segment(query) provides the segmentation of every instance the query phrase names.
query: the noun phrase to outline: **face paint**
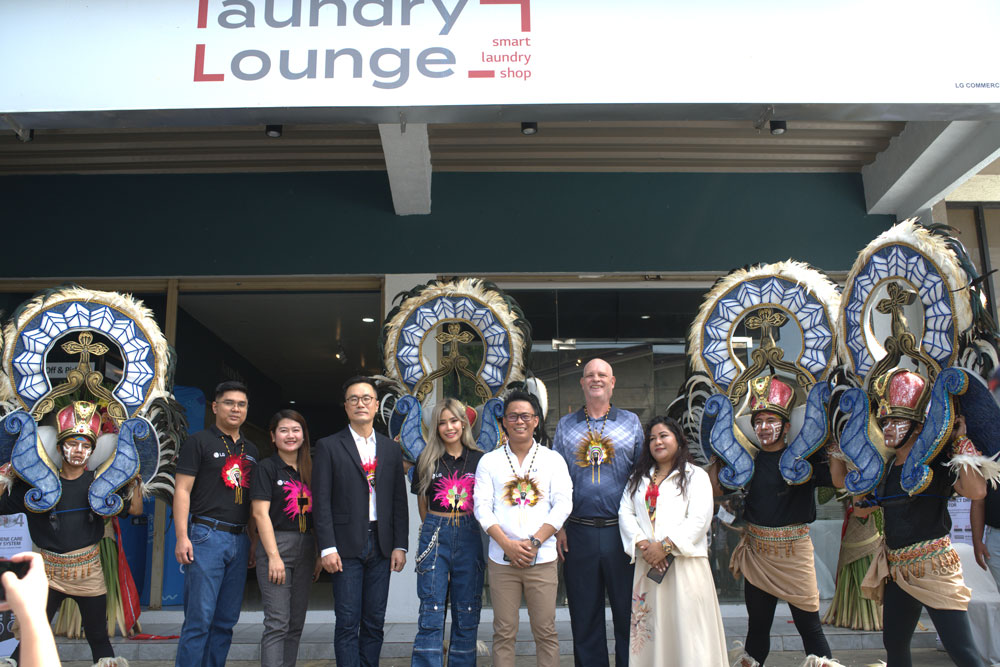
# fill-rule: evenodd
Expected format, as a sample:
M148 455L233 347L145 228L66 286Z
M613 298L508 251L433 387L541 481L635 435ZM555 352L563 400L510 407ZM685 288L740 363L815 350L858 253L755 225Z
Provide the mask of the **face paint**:
M60 446L64 461L74 466L84 466L93 452L94 447L86 438L70 437L63 441Z
M883 423L882 428L885 444L887 448L895 449L903 445L907 440L912 427L912 422L904 418L890 418Z
M753 427L756 435L761 445L765 447L778 443L781 437L784 426L784 421L778 416L767 411L758 413L754 418Z

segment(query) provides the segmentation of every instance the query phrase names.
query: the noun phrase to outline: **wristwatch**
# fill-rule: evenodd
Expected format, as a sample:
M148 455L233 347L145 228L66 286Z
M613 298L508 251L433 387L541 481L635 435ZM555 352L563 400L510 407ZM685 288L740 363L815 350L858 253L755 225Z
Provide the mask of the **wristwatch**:
M542 543L541 541L537 539L538 538L533 535L529 537L532 548L539 549Z

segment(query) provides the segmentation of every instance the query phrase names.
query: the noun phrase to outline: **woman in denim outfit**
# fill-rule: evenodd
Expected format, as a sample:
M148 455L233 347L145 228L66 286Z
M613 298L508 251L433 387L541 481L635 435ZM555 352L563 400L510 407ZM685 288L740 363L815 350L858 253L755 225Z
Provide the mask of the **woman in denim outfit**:
M411 665L415 667L443 666L445 616L449 583L451 591L452 624L448 658L449 667L475 666L477 629L479 624L485 565L480 527L473 515L473 491L476 468L483 453L475 444L466 410L456 399L446 399L434 408L431 421L432 431L414 470L412 490L417 496L422 523L416 559L417 582L420 605L418 630L414 643Z

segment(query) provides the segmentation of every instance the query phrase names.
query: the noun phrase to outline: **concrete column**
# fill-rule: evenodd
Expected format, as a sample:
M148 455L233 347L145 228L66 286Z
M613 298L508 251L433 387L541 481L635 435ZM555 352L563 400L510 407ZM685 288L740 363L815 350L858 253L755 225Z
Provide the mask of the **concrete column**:
M392 574L386 613L386 623L414 623L419 611L419 599L417 595L417 581L414 567L420 526L420 520L415 496L408 494L409 520L409 547L406 566L402 572ZM386 316L399 302L394 300L397 294L408 291L417 285L426 283L438 277L432 274L390 274L385 276L383 291L384 312ZM426 368L433 368L437 364L439 345L431 338L427 338L422 348L422 352ZM430 408L437 400L437 388L424 401L425 408ZM409 478L406 482L409 491Z

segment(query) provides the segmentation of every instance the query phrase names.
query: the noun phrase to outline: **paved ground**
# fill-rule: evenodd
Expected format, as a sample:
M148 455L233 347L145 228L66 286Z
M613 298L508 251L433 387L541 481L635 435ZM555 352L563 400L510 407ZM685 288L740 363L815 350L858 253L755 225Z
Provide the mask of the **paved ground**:
M838 659L848 667L867 667L871 665L884 665L884 652L870 650L848 650L837 653ZM920 667L944 667L953 665L946 653L931 649L918 649L913 652L913 665ZM798 667L802 661L802 654L797 652L772 653L767 663L767 667ZM173 660L147 660L130 661L131 667L174 667ZM301 660L297 663L299 667L330 667L336 663L331 660ZM409 665L409 660L398 658L387 658L380 661L380 667L404 667ZM516 667L536 667L535 656L519 656L516 660ZM229 661L226 667L259 667L259 661ZM90 662L71 661L62 663L64 667L92 667ZM573 667L573 655L562 655L560 663L561 667ZM490 658L484 657L478 660L479 667L491 665Z
M827 637L836 658L848 667L863 667L884 664L880 633L851 631L846 629L825 627ZM306 622L297 665L304 667L334 666L332 642L333 625L325 616L313 616L318 622ZM171 667L174 663L177 640L136 642L117 637L112 640L117 655L127 658L133 667ZM234 667L259 667L259 643L262 630L262 613L245 611L234 631L234 639L227 665ZM772 651L766 667L797 667L802 663L801 641L789 616L776 615L772 630ZM389 623L385 629L385 638L380 665L384 667L409 665L416 625L411 623ZM952 664L946 653L934 649L934 633L926 616L914 637L913 664L919 667L934 667ZM143 612L143 632L156 635L179 634L182 613L175 611ZM56 638L65 667L90 667L89 648L85 641ZM727 605L723 609L723 618L728 645L742 639L746 631L745 611L741 606ZM522 614L517 643L517 667L533 667L536 663L526 613ZM561 665L567 667L573 665L571 634L568 621L556 620L560 641ZM485 619L479 629L479 639L487 648L492 638L491 622ZM493 664L488 656L482 656L477 663L482 666ZM611 625L608 621L608 637L613 635Z

